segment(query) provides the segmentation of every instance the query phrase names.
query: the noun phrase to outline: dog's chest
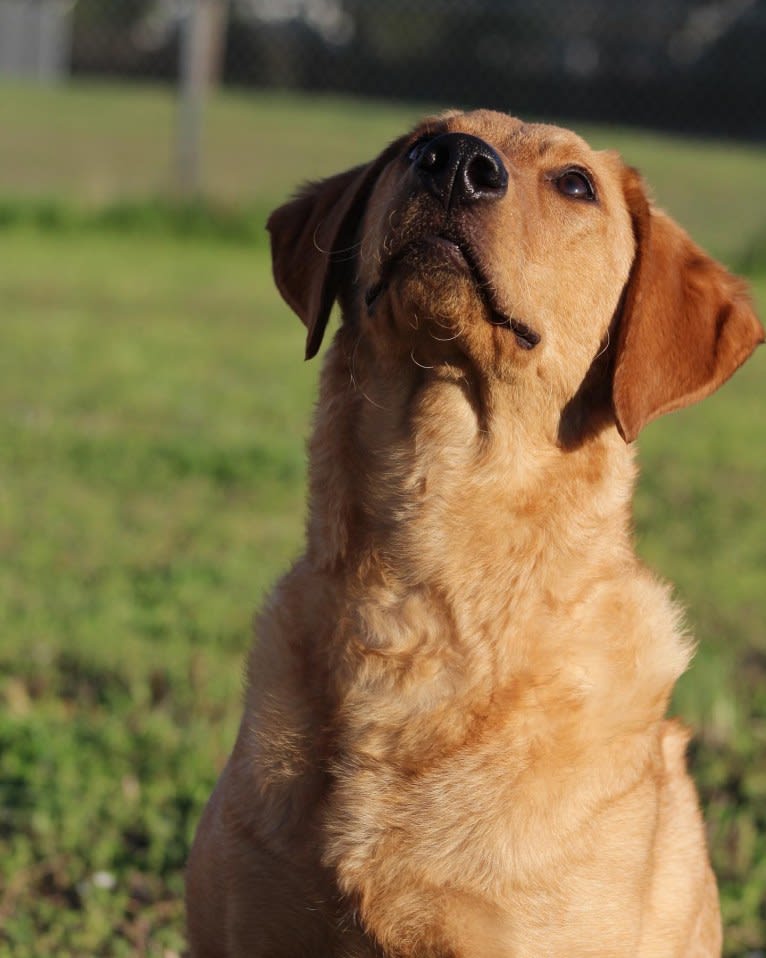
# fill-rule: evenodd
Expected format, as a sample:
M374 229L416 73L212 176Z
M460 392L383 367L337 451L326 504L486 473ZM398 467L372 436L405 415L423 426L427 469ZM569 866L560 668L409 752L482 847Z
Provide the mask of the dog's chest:
M415 871L438 860L445 873L453 872L456 881L504 884L528 872L528 856L539 862L540 836L555 825L560 836L572 829L573 794L581 792L594 759L585 700L578 684L554 679L546 684L520 672L513 681L480 690L460 685L459 679L447 663L436 669L433 656L425 656L434 674L417 676L412 685L398 681L397 688L381 686L376 697L367 690L347 703L334 766L329 830L331 847L348 855L406 859ZM417 671L413 661L407 675Z
M654 808L654 783L648 778L626 797L614 802L607 814L594 814L605 785L601 777L588 781L587 756L581 756L582 769L559 767L556 777L546 757L535 761L535 749L523 731L510 725L485 741L479 740L418 770L411 768L405 773L392 765L357 762L338 771L326 826L325 862L335 869L342 891L357 903L366 926L376 929L380 921L396 936L407 935L454 948L454 954L462 954L463 929L471 928L471 939L486 935L487 951L471 950L467 954L492 954L494 948L514 948L503 953L524 955L545 953L558 930L530 924L529 916L571 915L571 927L576 937L580 904L597 893L602 900L601 915L614 917L626 906L638 916L641 891L630 877L642 874L653 828L651 812L627 844L619 822L638 808ZM610 887L597 887L604 877L603 858L620 862L619 878L610 879ZM608 954L609 929L606 919L600 947ZM562 938L559 947L566 950L567 941Z

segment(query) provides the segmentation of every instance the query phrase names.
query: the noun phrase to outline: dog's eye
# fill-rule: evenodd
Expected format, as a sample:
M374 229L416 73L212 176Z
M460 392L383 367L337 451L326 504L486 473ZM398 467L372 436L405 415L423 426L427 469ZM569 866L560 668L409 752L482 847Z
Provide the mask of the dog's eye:
M416 139L409 149L407 155L408 162L414 163L419 159L428 143L434 138L432 134L425 134Z
M588 175L582 170L574 168L566 170L555 178L554 182L559 192L563 195L571 198L591 201L595 200L595 190L592 182Z

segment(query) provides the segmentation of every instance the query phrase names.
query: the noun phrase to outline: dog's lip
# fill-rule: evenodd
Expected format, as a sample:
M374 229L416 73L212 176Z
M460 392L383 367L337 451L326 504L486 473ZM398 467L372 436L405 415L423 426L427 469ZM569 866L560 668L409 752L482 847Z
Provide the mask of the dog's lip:
M417 247L430 246L439 248L445 254L445 258L459 269L470 274L480 296L488 309L488 320L492 325L508 329L514 333L518 346L529 351L539 344L541 336L525 323L506 314L496 301L491 283L486 276L470 245L465 241L446 234L431 234L407 243L384 263L380 278L365 294L365 302L370 310L387 283L388 277L395 265L410 251Z

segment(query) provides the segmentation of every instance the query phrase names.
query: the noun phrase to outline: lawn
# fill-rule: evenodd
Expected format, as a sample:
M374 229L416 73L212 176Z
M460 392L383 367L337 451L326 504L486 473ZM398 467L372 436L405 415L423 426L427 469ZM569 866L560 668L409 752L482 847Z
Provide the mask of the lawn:
M253 608L300 547L305 471L303 451L318 365L302 363L302 329L271 287L267 247L256 221L246 238L200 229L192 239L137 222L127 231L96 222L96 212L127 199L140 204L168 189L172 101L163 91L83 86L65 92L0 86L0 129L11 132L0 151L0 208L35 209L41 198L84 213L66 228L16 216L0 232L0 702L0 955L171 956L182 953L182 869L197 816L231 744L239 715L241 669ZM729 957L766 949L766 452L763 440L766 350L762 350L714 399L649 426L639 443L643 474L636 505L637 538L646 560L676 583L701 646L694 667L680 684L674 708L698 730L693 756L722 891ZM418 114L418 109L286 97L231 95L212 103L206 158L206 193L217 202L257 211L275 205L296 181L367 158ZM764 229L766 152L595 128L587 133L595 143L617 146L654 181L659 198L716 253L736 263ZM766 262L751 274L762 315L766 314Z
M0 82L0 130L4 131L0 156L0 198L57 199L91 208L129 199L139 200L171 193L176 103L169 88L74 85L64 93L55 88L21 86ZM212 99L206 111L206 134L202 152L204 195L221 203L263 211L305 179L327 175L367 159L430 109L421 105L374 104L328 96L310 100L290 94L232 93ZM766 185L763 148L588 125L577 128L595 147L617 149L646 176L658 200L712 253L734 264L765 229Z

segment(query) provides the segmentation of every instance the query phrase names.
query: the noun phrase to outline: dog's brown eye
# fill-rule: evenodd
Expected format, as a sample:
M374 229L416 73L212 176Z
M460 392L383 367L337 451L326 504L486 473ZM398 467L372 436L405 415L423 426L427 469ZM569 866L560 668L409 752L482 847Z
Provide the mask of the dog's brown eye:
M554 181L559 192L566 196L577 199L590 200L595 200L595 191L592 183L588 176L582 171L578 169L569 169L558 176Z
M412 163L416 162L423 152L428 143L434 138L430 133L419 137L410 147L407 156L408 160Z

